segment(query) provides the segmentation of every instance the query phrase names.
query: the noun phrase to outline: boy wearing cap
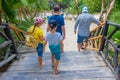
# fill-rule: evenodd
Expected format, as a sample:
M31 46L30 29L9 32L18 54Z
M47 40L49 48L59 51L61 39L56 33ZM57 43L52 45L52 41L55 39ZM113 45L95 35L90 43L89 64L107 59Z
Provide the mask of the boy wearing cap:
M88 13L88 8L87 7L83 7L82 11L82 15L81 13L77 18L74 28L74 32L76 35L76 31L78 27L77 40L77 42L78 46L77 44L78 50L79 53L80 51L82 41L83 42L84 48L85 49L86 49L89 36L90 30L89 32L90 25L92 22L97 24L98 26L100 23L100 21L99 21L92 16L92 15ZM83 41L84 39L84 43Z
M48 41L50 52L51 50L51 55L52 53L51 58L52 62L53 74L57 74L58 72L58 68L60 57L60 46L62 46L63 42L63 38L60 33L56 32L57 26L57 22L55 20L51 20L49 24L50 28L50 30L51 31L47 32L45 39L46 37L46 39L44 47L44 49Z
M66 36L65 31L65 24L63 16L60 15L60 8L57 4L56 6L55 4L54 11L53 15L49 17L48 22L47 32L50 31L50 22L51 20L55 20L57 23L56 33L57 32L59 32L63 37L64 40L65 38L65 34ZM61 46L61 52L63 52L63 46Z
M43 19L40 17L36 17L34 20L34 25L29 28L28 32L31 33L31 34L34 38L38 44L37 48L36 49L38 53L39 58L38 56L38 58L40 66L41 67L43 67L44 63L43 65L42 61L43 47L43 42L45 39L43 35L43 31L41 27L41 26L43 23Z

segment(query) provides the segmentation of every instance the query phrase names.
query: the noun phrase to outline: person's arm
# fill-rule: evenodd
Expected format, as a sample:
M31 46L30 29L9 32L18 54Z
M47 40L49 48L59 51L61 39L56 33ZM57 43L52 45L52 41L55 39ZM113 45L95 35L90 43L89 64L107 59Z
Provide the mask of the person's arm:
M63 46L63 40L60 40L60 46Z
M65 28L65 24L63 16L61 19L63 20L61 20L62 22L61 21L62 27L61 26L62 29L63 38L64 40L66 35Z
M47 28L47 32L50 31L50 26L48 24Z
M43 35L43 30L40 30L38 33L39 38L42 42L43 40L44 42L45 38Z
M79 23L79 15L75 23L74 30L74 34L76 34L77 27Z
M45 39L43 35L42 35L39 37L41 41L44 41Z
M44 52L47 44L47 40L46 42L45 40L43 48L43 52Z
M92 22L96 23L98 26L102 23L98 20L93 16L92 16L91 20L92 18Z
M64 46L63 43L63 36L61 36L60 32L59 34L59 38L58 39L60 43L60 46L63 47Z
M63 38L64 40L66 35L65 28L63 25L62 28Z

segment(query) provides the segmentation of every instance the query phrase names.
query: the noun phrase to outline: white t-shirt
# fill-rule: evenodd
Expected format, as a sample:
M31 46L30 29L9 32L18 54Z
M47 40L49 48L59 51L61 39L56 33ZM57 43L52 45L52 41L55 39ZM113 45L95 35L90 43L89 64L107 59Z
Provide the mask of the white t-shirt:
M49 45L57 45L63 38L61 34L57 32L56 32L52 34L49 32L47 32L46 35L46 41L48 41Z

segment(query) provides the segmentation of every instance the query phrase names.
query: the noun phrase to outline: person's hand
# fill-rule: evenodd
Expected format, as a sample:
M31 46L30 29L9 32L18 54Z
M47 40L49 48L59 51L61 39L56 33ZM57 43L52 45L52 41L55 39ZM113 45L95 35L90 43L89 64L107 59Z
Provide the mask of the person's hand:
M76 34L76 30L75 29L74 34Z
M63 41L65 39L65 35L63 35Z

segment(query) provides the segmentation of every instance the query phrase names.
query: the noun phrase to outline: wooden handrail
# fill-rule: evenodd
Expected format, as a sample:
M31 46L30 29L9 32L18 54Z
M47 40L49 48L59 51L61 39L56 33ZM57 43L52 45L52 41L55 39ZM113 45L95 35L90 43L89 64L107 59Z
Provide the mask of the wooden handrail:
M105 23L106 22L102 22L99 26L95 26L94 28L90 29L90 32L92 32L103 26Z
M25 34L28 35L29 33L16 27L12 25L9 25L10 29L15 30L17 31Z
M90 44L88 44L90 47L87 48L87 49L97 50L98 52L99 49L101 44L102 35L100 34L99 35L96 35L92 37L90 36L90 38L88 39L88 43L90 43ZM104 24L105 24L105 22L102 22L99 26L96 26L90 30L90 33L95 32L94 34L96 33L97 30L99 31L100 28L103 27ZM96 42L96 41L99 41L99 43ZM98 33L98 32L97 32Z
M88 47L87 49L98 51L100 50L96 48L90 48Z
M91 40L102 38L102 35L101 35L94 37L88 39Z

